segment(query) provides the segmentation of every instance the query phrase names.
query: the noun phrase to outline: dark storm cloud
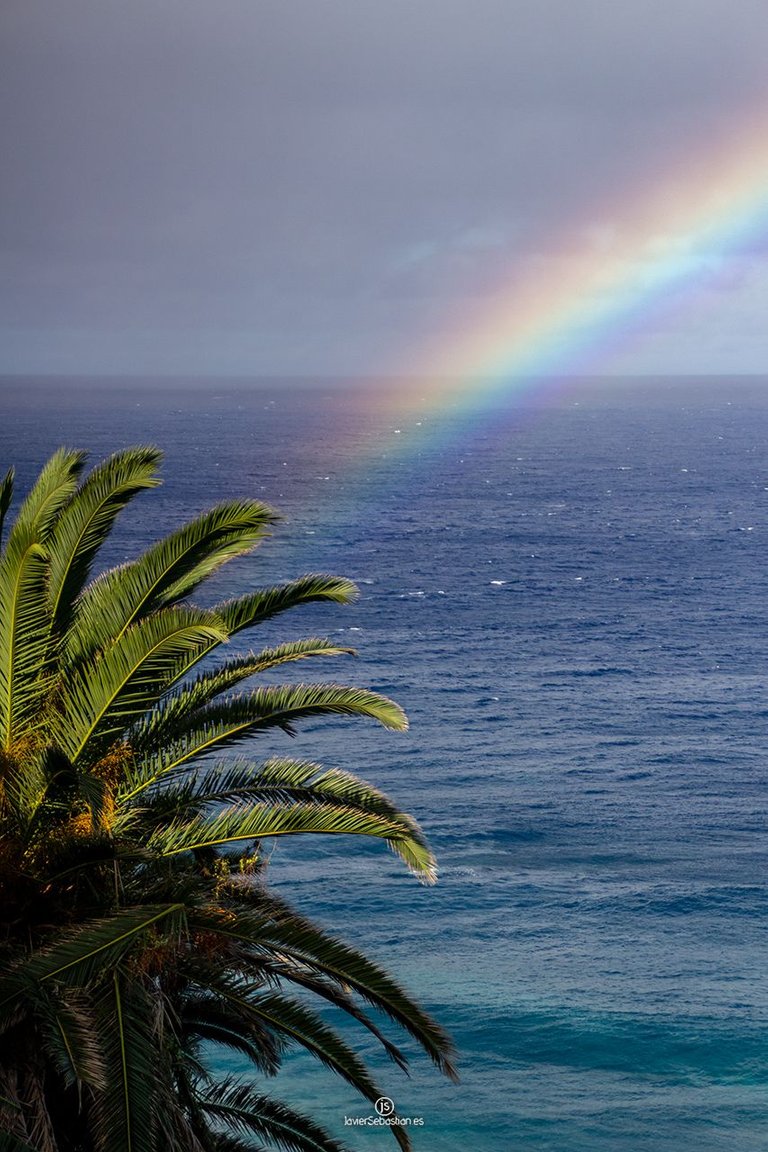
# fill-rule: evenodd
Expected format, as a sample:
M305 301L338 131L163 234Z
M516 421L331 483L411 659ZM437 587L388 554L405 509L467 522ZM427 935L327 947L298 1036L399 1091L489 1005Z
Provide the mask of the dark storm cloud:
M709 133L766 94L768 12L761 0L526 0L348 0L205 0L5 0L1 15L0 121L3 155L0 221L0 326L5 330L6 368L127 369L254 371L373 370L440 317L440 300L482 290L513 260L546 249L552 231L569 220L591 221L642 172Z

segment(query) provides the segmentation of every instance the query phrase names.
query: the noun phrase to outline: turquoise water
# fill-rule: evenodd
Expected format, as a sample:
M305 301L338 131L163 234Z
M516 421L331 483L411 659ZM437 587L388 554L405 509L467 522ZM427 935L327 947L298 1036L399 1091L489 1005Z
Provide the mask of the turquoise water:
M768 1146L766 941L766 741L768 650L768 410L725 399L657 394L627 410L566 405L537 412L502 413L473 425L459 413L440 427L379 413L334 393L300 399L277 385L258 391L210 386L193 394L125 385L117 397L96 392L7 390L2 451L29 478L50 449L64 440L101 452L142 439L159 442L168 455L166 487L143 502L111 549L115 561L218 497L256 493L284 510L287 520L258 556L218 577L217 595L313 569L343 572L359 580L364 595L352 609L308 609L263 636L327 633L358 647L361 656L329 673L386 691L407 707L412 729L405 735L328 723L305 726L291 751L357 770L383 786L422 820L438 853L442 876L436 889L421 889L380 846L302 841L275 849L269 869L273 885L329 927L364 947L398 973L452 1031L460 1052L461 1085L446 1084L415 1054L411 1080L378 1060L382 1085L402 1114L424 1118L413 1139L422 1152L674 1152L762 1152ZM297 1055L276 1086L285 1096L308 1106L356 1148L395 1147L380 1131L345 1128L344 1117L369 1113L325 1072Z

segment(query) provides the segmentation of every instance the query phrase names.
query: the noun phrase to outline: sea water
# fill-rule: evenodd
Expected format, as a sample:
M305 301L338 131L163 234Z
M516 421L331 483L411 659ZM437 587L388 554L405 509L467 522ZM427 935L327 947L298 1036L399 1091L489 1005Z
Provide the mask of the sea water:
M165 487L138 499L108 547L109 562L119 562L212 502L240 494L266 499L285 514L271 541L215 578L213 598L314 570L352 575L363 593L353 607L308 606L266 627L257 643L319 633L358 649L358 658L291 671L370 686L395 697L410 714L408 734L389 733L365 723L330 720L304 725L294 743L279 734L248 749L255 755L293 754L352 769L390 792L426 829L440 862L438 887L422 888L383 846L344 839L280 841L270 850L269 879L276 889L331 930L360 946L394 972L452 1033L459 1051L460 1085L449 1085L414 1048L410 1080L378 1056L368 1033L349 1033L403 1116L412 1117L414 1146L424 1152L682 1152L758 1152L768 1148L766 943L768 584L768 409L732 388L636 390L634 404L580 403L569 390L543 409L400 413L379 396L320 387L303 393L280 382L176 384L63 382L3 385L0 463L14 461L25 484L60 442L86 447L98 456L125 444L152 441L166 450ZM268 1089L312 1113L356 1149L395 1147L382 1128L353 1126L373 1110L305 1055L296 1055Z

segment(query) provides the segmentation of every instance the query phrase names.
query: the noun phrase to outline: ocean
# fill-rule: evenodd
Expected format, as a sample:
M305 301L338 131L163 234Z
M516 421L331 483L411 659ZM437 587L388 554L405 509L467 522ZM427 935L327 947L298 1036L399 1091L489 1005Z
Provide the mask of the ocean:
M324 633L358 648L358 658L310 669L316 676L371 686L398 699L411 717L406 735L342 721L304 725L290 752L354 770L389 791L427 830L439 859L438 886L422 888L380 844L302 839L275 845L268 868L272 885L325 926L361 946L394 971L452 1033L459 1051L460 1085L445 1083L416 1051L409 1080L357 1036L401 1114L424 1121L413 1129L416 1152L763 1152L768 1147L767 812L768 631L768 411L760 391L724 382L562 388L540 404L475 413L468 408L398 413L374 391L270 382L6 382L0 385L0 467L15 461L24 486L60 442L90 449L96 458L125 444L154 441L166 451L165 485L137 500L108 548L116 563L220 497L255 494L285 516L260 551L217 575L210 599L315 570L355 577L363 595L352 607L310 606L265 628L261 640ZM382 1130L350 1127L344 1119L371 1113L330 1073L297 1054L269 1088L314 1114L355 1149L395 1147ZM289 750L277 736L258 755Z

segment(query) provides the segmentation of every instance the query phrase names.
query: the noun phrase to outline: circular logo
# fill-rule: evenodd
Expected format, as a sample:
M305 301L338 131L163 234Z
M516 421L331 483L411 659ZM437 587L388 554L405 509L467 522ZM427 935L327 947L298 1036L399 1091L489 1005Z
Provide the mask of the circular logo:
M385 1097L381 1097L376 1100L374 1107L378 1115L382 1117L391 1117L395 1111L395 1107L394 1102L389 1098Z

